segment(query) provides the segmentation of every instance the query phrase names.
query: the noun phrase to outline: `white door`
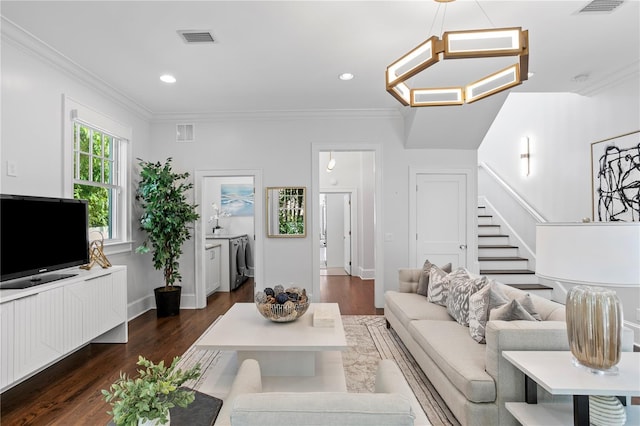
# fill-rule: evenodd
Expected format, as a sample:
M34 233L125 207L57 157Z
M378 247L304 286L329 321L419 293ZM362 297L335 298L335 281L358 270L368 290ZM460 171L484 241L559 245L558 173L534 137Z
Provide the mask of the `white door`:
M344 269L347 274L351 276L351 265L352 261L351 244L351 198L350 194L344 194L343 199L343 234L343 241L344 265Z
M426 173L416 175L416 253L415 266L421 267L426 259L437 265L442 265L451 262L453 267L466 266L466 250L467 244L466 221L467 210L466 201L466 174L448 174Z

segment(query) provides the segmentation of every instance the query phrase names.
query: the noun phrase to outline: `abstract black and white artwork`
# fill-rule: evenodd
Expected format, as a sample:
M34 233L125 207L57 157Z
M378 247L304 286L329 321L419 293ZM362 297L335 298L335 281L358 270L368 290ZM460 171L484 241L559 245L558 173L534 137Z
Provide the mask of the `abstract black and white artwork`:
M593 190L592 197L593 221L614 221L635 222L640 221L640 131L636 131L600 141L591 144L592 179Z

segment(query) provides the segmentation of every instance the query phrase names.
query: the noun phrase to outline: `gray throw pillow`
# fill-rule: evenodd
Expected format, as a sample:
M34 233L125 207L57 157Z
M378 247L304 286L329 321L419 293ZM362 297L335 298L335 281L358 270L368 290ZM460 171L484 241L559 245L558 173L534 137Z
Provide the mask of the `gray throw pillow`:
M469 301L469 324L470 334L473 339L479 343L485 343L485 338L486 324L489 316L490 306L497 307L507 303L508 299L503 293L495 280L489 280L489 283L470 296Z
M436 265L432 265L429 276L429 284L427 290L427 298L429 302L447 307L447 298L451 280L458 279L464 274L464 278L468 278L468 276L463 268L459 268L455 271L448 273L443 269L448 268L450 271L451 265L450 263L441 268L437 267Z
M526 309L522 306L518 300L514 299L510 302L498 308L491 310L489 316L489 320L496 320L511 321L518 320L537 321L534 317L526 311Z
M419 279L416 293L426 297L427 295L427 290L429 282L429 275L432 264L428 259L424 263L421 274Z
M475 278L470 278L467 273L467 279L460 277L457 279L452 280L449 289L449 293L447 299L447 312L459 323L465 326L469 326L470 297L488 284L488 278L483 276Z

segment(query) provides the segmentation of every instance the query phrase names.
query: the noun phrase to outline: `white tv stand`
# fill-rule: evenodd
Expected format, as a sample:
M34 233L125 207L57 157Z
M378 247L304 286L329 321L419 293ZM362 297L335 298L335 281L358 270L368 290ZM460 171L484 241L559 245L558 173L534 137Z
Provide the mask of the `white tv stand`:
M23 289L0 289L0 391L4 391L28 378L89 343L126 343L128 339L127 306L127 272L125 266L113 266L107 269L95 267L88 271L76 268L63 271L78 274L72 277Z

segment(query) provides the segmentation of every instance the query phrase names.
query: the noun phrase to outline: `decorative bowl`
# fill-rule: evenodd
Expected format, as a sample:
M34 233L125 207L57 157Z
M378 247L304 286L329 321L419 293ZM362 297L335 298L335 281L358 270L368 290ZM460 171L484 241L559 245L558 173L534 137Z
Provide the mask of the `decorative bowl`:
M265 288L264 291L258 291L255 296L255 300L256 306L261 315L274 322L291 322L305 314L309 306L310 302L306 294L306 290L295 287L284 289L283 285L277 285L272 288Z

